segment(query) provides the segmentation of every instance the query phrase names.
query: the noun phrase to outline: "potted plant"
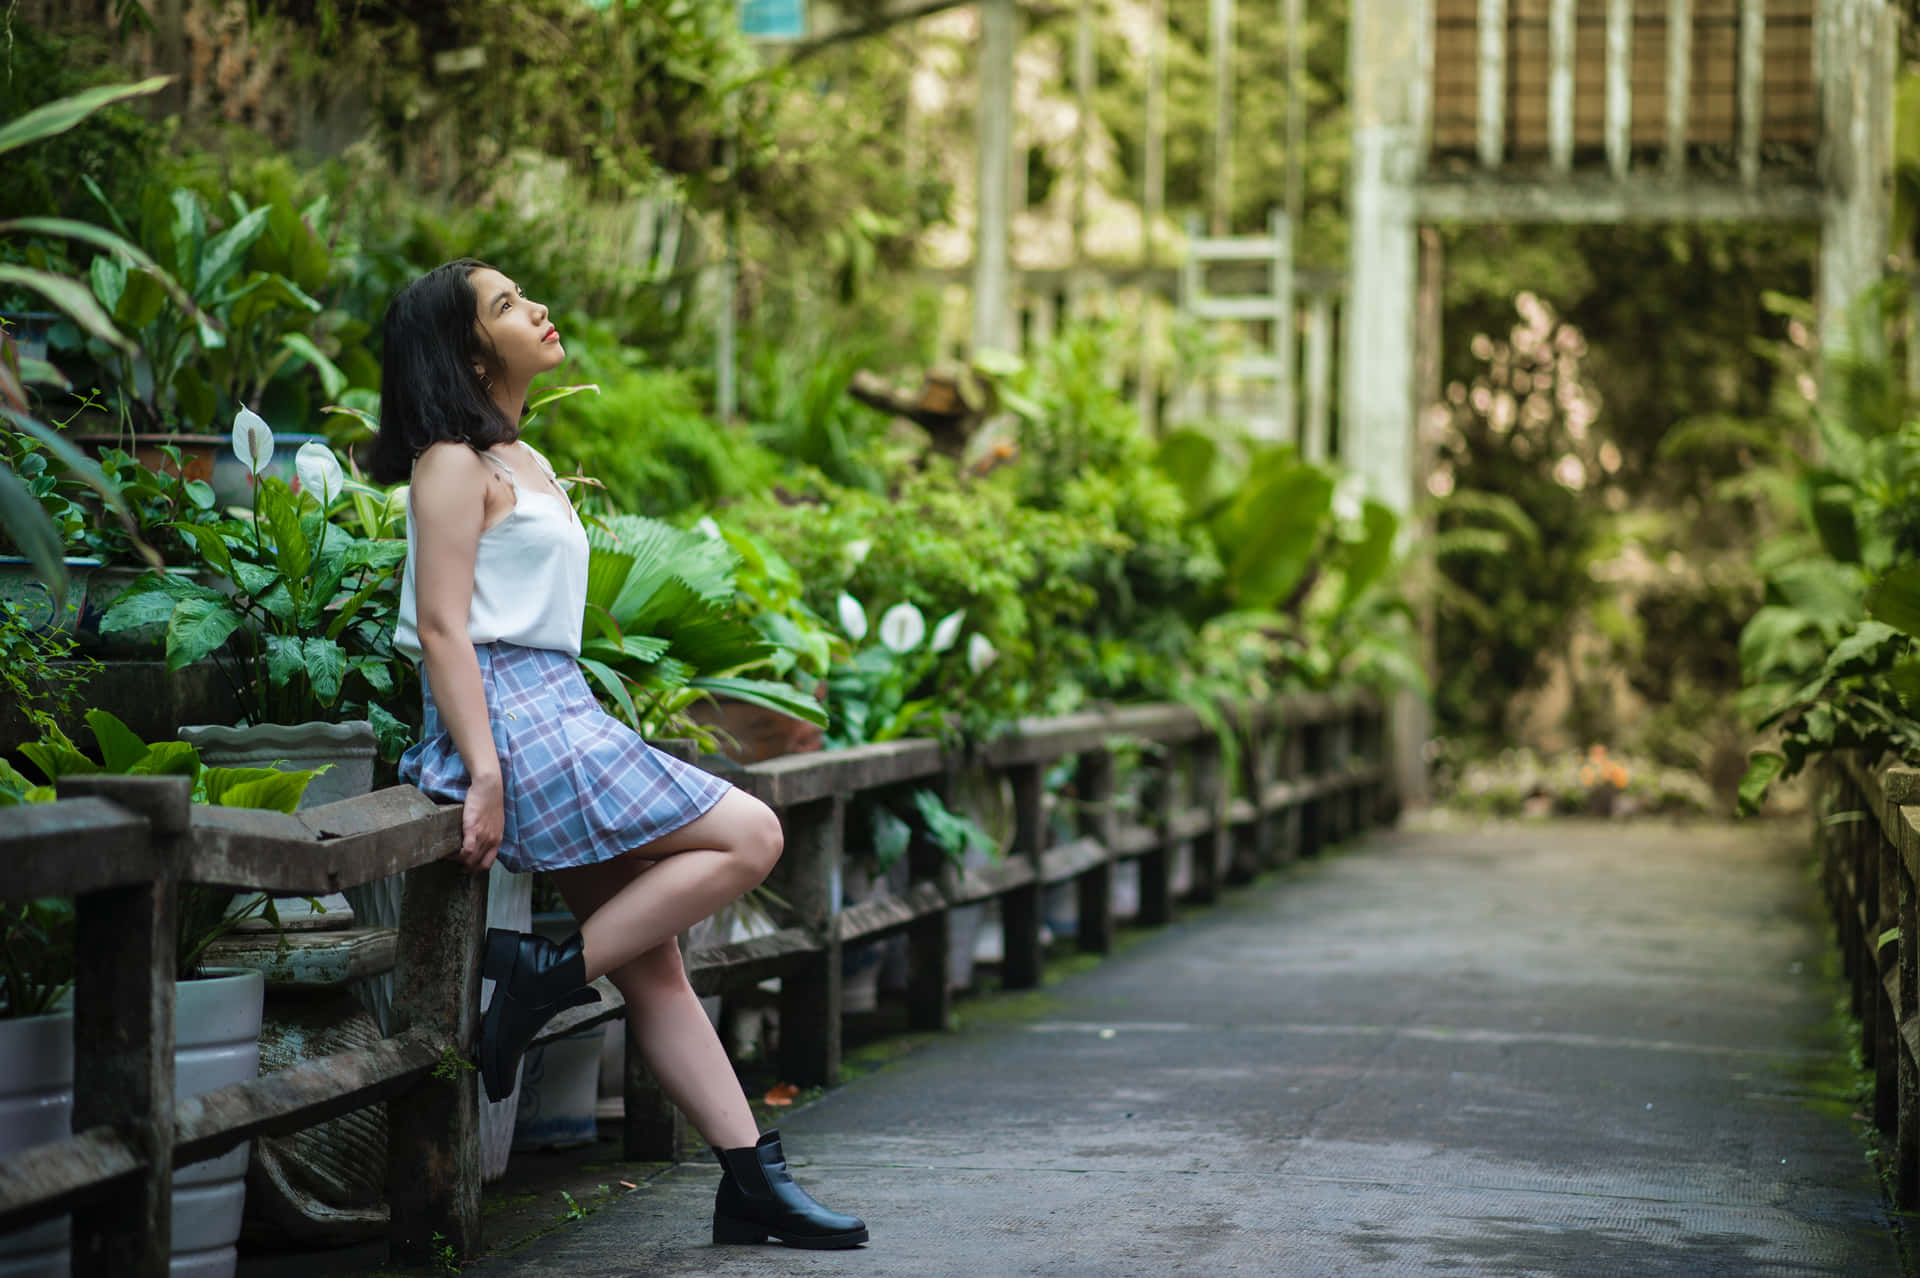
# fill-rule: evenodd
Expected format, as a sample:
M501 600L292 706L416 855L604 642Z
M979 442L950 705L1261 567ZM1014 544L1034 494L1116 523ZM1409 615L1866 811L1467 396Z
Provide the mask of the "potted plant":
M399 683L412 669L391 647L397 599L390 582L406 558L404 540L363 536L330 516L347 492L347 481L333 452L317 440L303 445L296 461L298 490L265 472L275 450L273 431L255 414L243 408L235 417L232 448L258 481L254 509L214 523L175 523L195 547L196 565L212 580L206 585L172 573L147 573L114 602L99 625L103 635L165 621L167 666L173 671L209 656L217 663L247 708L244 726L195 725L181 731L212 760L342 764L307 796L311 805L369 790L375 753L394 758L407 742L408 729L383 703L405 703Z
M64 1008L75 970L72 901L44 900L9 906L0 919L0 1079L41 1099L26 1123L9 1122L0 1133L0 1152L12 1152L69 1135L73 1070L72 1015ZM257 970L207 967L200 961L209 944L257 913L277 924L274 902L263 893L236 898L230 890L188 884L180 886L176 910L175 1099L186 1098L258 1076L258 1035L264 1007L264 980ZM191 779L194 802L292 812L315 772L205 767L194 749L182 740L147 744L112 715L97 709L86 714L100 757L89 757L55 726L20 751L47 779L38 785L0 760L0 807L53 800L60 777L81 774L183 775ZM200 1274L233 1273L249 1146L176 1170L172 1233L175 1256L195 1253ZM0 1240L0 1258L12 1272L66 1274L67 1227L63 1219Z
M324 198L300 210L280 199L251 207L236 195L225 223L193 189L150 186L140 195L131 228L95 186L88 185L123 236L141 241L155 262L174 273L191 307L170 306L161 278L145 265L112 256L95 260L87 278L93 298L127 339L117 344L75 334L70 339L98 372L115 430L74 436L92 449L115 446L133 451L156 470L163 468L157 448L171 441L184 447L185 458L174 463L184 477L211 483L224 504L249 505L254 474L224 459L220 436L205 433L205 426L243 405L265 405L269 411L306 418L315 408L311 387L333 401L355 380L336 360L342 358L362 382L378 375L364 347L368 326L313 296L327 284L331 259L315 225L327 212Z

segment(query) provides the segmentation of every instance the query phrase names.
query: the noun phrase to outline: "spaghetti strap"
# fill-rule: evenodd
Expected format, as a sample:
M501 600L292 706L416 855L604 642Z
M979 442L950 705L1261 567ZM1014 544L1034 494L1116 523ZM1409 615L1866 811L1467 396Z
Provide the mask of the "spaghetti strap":
M512 466L488 451L480 450L479 455L500 469L513 487L517 497L519 493L517 478Z

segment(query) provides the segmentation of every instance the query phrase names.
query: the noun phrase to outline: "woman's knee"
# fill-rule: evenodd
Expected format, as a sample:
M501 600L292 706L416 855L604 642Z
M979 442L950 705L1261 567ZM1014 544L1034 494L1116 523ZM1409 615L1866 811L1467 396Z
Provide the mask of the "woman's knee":
M737 834L736 852L755 872L755 883L763 880L776 864L784 848L784 834L778 815L762 801L749 797L748 804L744 805Z
M641 954L610 974L609 978L629 1004L642 1004L666 994L677 994L681 987L689 985L677 940L668 940Z

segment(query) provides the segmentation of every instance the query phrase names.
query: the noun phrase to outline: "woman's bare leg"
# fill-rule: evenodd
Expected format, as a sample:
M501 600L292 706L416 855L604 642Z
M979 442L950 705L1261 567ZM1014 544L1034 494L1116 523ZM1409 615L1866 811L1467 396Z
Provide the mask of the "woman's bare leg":
M676 938L669 938L606 974L627 1002L630 1043L637 1048L664 1090L709 1144L723 1149L753 1146L759 1130L719 1037L686 976ZM575 877L555 877L575 918L597 918L609 902L608 885L620 890L654 878L671 862L650 862L623 856L606 865L622 870L626 883L616 885L611 871L594 884Z
M737 789L730 789L710 811L678 831L610 861L553 872L555 881L569 902L596 902L585 911L573 910L580 921L587 981L612 973L651 951L760 883L775 864L784 844L779 820L765 804ZM634 872L635 860L655 862L645 874Z

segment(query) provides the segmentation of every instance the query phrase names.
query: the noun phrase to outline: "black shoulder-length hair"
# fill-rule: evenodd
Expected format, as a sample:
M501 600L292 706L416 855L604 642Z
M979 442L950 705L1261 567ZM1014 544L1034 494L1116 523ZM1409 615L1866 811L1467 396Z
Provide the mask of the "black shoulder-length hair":
M478 327L477 298L469 277L489 264L473 259L460 259L440 265L399 291L390 304L385 318L380 428L370 458L370 472L379 483L406 480L418 456L435 443L458 440L479 451L517 438L518 424L506 420L475 372L475 365L493 367L496 357Z

